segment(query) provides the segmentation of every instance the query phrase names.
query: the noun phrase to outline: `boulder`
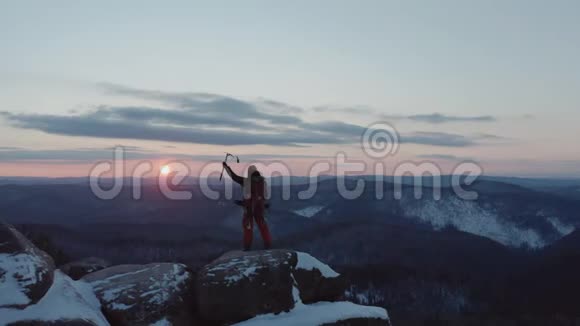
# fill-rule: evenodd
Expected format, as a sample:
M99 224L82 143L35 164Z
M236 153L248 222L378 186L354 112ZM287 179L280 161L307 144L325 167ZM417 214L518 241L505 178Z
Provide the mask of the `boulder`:
M6 325L33 326L38 325L73 326L108 326L109 324L104 315L101 313L100 304L93 292L91 287L87 282L74 281L59 271L54 272L54 282L45 295L36 303L30 305L23 309L13 308L0 308L0 325Z
M342 299L348 284L346 278L337 273L328 266L310 255L302 252L296 252L297 258L297 262L293 272L294 279L296 280L296 285L300 293L300 298L302 302L307 304L322 301L336 301Z
M5 224L0 224L0 308L18 308L22 309L29 305L37 303L47 292L53 283L54 271L55 267L52 258L34 245L12 226Z
M157 263L146 265L121 265L108 268L86 275L81 279L90 283L101 303L103 310L109 321L115 325L148 325L152 324L175 325L194 325L191 298L192 286L194 278L185 265L169 263Z
M209 321L225 323L235 322L247 319L260 314L287 311L293 308L294 304L292 293L293 283L292 270L296 263L296 253L286 250L268 250L247 252L237 251L227 253L205 266L198 272L196 284L196 293L199 312L202 318Z
M322 301L333 301L341 298L346 288L346 283L343 278L329 267L308 254L287 250L272 250L245 252L239 251L230 252L225 254L203 268L198 272L196 284L196 293L199 313L205 319L212 322L229 323L238 322L263 314L287 312L294 308L297 301L308 303ZM299 297L294 297L297 292Z
M90 257L68 263L59 267L59 269L70 277L74 280L79 280L84 276L91 273L104 269L111 266L109 262L103 259L94 257Z

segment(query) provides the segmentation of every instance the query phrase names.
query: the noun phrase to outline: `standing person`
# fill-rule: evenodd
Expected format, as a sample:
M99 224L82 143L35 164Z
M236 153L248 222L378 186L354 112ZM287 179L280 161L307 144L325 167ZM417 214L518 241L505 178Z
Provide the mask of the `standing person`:
M270 232L264 216L265 212L266 202L267 185L265 179L253 164L248 169L248 177L244 178L234 173L227 163L223 161L223 166L232 180L242 186L244 215L243 213L243 245L245 251L250 250L253 236L253 221L255 220L261 234L265 249L270 249L272 245L272 241Z

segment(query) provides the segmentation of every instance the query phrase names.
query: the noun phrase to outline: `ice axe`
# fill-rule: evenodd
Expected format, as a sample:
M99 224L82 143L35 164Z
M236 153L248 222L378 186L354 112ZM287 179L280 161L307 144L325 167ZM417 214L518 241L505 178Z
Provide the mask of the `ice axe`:
M241 162L240 161L238 157L238 156L226 152L226 157L225 155L224 163L227 163L228 158L230 157L235 158L237 163ZM222 167L222 169L219 180L221 181L223 177L223 172L224 174L225 167Z

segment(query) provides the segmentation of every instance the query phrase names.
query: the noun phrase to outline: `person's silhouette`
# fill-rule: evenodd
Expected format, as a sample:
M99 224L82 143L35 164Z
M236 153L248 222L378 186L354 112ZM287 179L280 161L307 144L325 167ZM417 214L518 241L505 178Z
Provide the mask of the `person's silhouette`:
M233 181L242 186L243 196L242 205L244 209L243 219L242 223L243 227L243 244L244 250L250 250L253 236L253 221L255 220L263 240L265 249L271 248L272 244L271 235L267 224L265 220L265 215L267 187L266 180L253 164L248 169L248 177L244 178L234 173L227 163L223 162L224 168Z

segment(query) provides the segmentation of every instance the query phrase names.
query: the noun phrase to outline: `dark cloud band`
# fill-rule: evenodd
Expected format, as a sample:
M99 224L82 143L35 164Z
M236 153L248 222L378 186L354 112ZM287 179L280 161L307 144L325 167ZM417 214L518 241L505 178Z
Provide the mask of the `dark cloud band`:
M365 130L363 126L340 121L306 122L296 115L303 110L291 105L275 101L261 99L254 101L244 100L222 95L205 93L182 93L142 90L111 84L99 84L108 94L133 97L143 100L158 102L166 107L126 106L99 106L88 112L65 115L0 113L12 126L27 129L39 130L51 134L74 136L121 139L131 139L232 146L239 145L303 146L358 143ZM451 147L476 146L482 138L445 133L429 132L417 132L401 135L401 142L424 145ZM452 119L456 121L460 119L435 114L427 116L413 116L408 119L431 121L433 123ZM461 119L484 120L494 119L490 117L461 118ZM363 112L367 107L357 108L358 112Z

